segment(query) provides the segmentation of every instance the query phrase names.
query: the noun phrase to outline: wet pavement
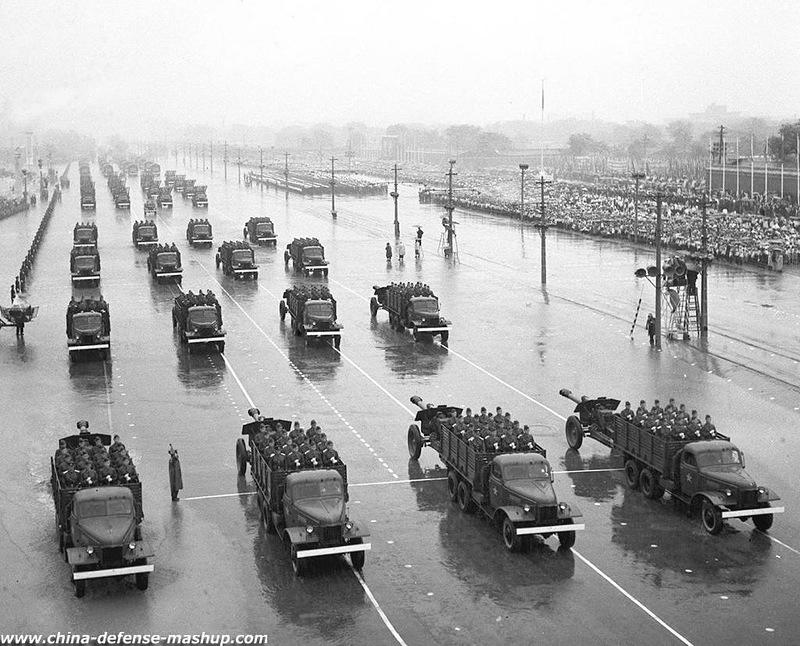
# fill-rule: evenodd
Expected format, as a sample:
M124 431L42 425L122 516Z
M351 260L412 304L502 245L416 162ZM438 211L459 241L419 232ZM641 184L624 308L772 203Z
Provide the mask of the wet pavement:
M548 232L548 291L539 286L539 233L502 219L456 211L460 263L447 262L437 253L442 210L417 203L415 186L401 186L400 219L408 254L404 265L386 263L382 247L394 238L392 198L337 198L338 220L330 220L328 198L307 198L238 184L234 167L211 174L178 168L210 187L207 213L176 195L174 209L159 212L159 239L177 244L183 253L183 289L213 289L222 304L227 337L225 354L187 354L172 331L170 312L177 286L154 284L146 270L146 255L131 245L131 223L143 215L138 178L130 178L132 210L118 212L95 164L98 211L80 213L77 168L73 163L72 181L52 219L29 284L29 302L42 308L21 342L0 331L1 398L10 423L0 460L0 560L0 615L4 631L267 633L271 643L344 644L645 643L656 644L791 643L800 628L793 591L800 581L800 516L794 503L800 397L800 277L713 265L710 276L711 337L706 346L666 341L660 354L650 348L641 323L652 306L652 288L632 277L635 268L652 263L647 251L552 230ZM579 453L567 450L562 423L573 407L557 393L564 386L576 392L631 400L673 397L706 414L746 452L748 473L783 496L786 509L767 536L734 519L716 538L665 500L653 502L625 488L619 457L588 439ZM431 402L475 407L499 405L532 428L555 470L558 497L581 508L586 526L572 551L559 551L553 537L524 554L507 554L497 531L479 516L464 516L448 499L444 471L431 448L410 462L404 438L415 411L408 398L416 394ZM236 475L234 447L251 402L275 418L317 419L349 466L351 516L370 529L372 546L360 578L343 558L324 559L298 580L280 542L261 523L252 479ZM127 579L91 583L85 599L74 598L67 567L58 553L49 485L49 456L81 417L91 420L92 429L118 433L132 452L143 483L146 537L157 551L149 590L141 593ZM80 218L97 222L102 266L100 290L111 306L112 360L69 363L63 319L71 293L68 265L72 228ZM279 320L278 301L287 285L323 279L300 279L284 269L283 248L294 236L316 236L324 244L343 331L341 350L302 342ZM424 281L439 295L443 314L453 322L448 349L391 330L385 313L370 321L371 286L399 280ZM221 240L239 238L246 219L267 214L275 221L278 246L258 248L259 280L236 282L215 269L214 253ZM0 252L11 275L42 217L39 208L0 222ZM189 248L184 238L187 220L207 216L214 225L215 248ZM178 503L170 502L167 466L170 442L180 451L185 488ZM413 226L426 230L423 258L413 258ZM634 340L628 334L640 294L644 300Z

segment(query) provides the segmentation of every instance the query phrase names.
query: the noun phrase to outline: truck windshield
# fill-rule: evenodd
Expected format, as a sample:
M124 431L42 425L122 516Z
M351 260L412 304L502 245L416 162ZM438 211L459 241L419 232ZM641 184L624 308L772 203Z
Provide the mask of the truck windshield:
M79 504L78 511L78 517L83 518L114 516L129 516L132 512L130 501L126 499L112 499L108 500L94 500L84 501Z
M328 480L317 482L306 482L296 485L293 489L293 498L296 500L315 499L329 497L341 497L342 493L342 483L337 479L335 480Z
M73 327L76 333L85 334L96 334L100 332L102 318L100 312L81 312L73 315L72 321Z
M707 467L731 465L741 465L741 457L738 449L732 447L714 451L705 452L697 454L697 463L700 468Z
M206 224L196 225L198 224L194 225L194 234L197 235L207 235L209 232L209 225L204 225Z
M151 226L140 226L138 229L138 234L140 238L155 238L155 227Z
M256 225L256 230L257 234L270 235L273 233L273 223L267 223L263 222Z
M328 301L308 301L306 304L305 310L308 317L319 320L329 320L332 318L333 310L332 304Z
M176 267L178 263L177 258L177 252L162 252L157 255L159 265L163 267Z
M207 327L217 323L217 314L216 309L212 306L197 306L189 309L188 318L190 325Z
M543 463L539 463L507 464L502 467L502 472L504 481L517 480L545 479L549 480L550 476L547 464Z
M75 240L81 242L91 242L94 240L93 229L77 229L75 235Z
M414 297L410 300L413 306L413 311L418 314L425 315L436 315L439 313L438 302L436 298L428 297Z
M235 263L250 263L252 260L252 251L248 249L238 249L232 251L232 261Z
M81 269L93 269L95 266L95 256L75 256L75 264L76 268Z
M303 250L303 257L305 261L320 261L324 258L323 251L321 247L313 246L315 247L305 247Z

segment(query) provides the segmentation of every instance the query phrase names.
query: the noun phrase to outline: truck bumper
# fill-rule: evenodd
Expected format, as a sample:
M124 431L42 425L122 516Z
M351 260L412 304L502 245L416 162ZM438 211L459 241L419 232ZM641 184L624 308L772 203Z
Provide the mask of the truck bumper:
M341 335L341 330L330 330L324 331L306 330L305 334L310 337L335 336Z
M72 283L83 281L95 281L100 279L100 275L86 275L82 276L72 276Z
M252 268L254 269L235 269L233 270L236 275L258 274L258 269L256 268Z
M173 272L156 272L156 277L159 278L169 277L182 276L182 271L175 271Z
M155 245L159 244L157 240L153 240L151 241L137 241L136 244L137 247Z
M724 519L728 518L747 517L760 515L784 513L785 509L783 506L778 507L767 507L751 509L729 510L722 510L722 518Z
M327 555L348 553L371 550L371 543L359 543L333 547L297 550L297 558L308 558Z
M69 352L78 351L89 350L110 349L110 342L105 342L103 343L92 344L82 345L72 345L68 346Z
M542 534L547 534L571 531L576 531L585 530L585 523L579 523L577 524L529 527L516 528L516 534L519 535Z
M304 265L303 270L307 272L322 271L328 269L328 265L322 265L320 266L305 266Z
M262 242L274 242L277 240L276 236L261 236L257 237L257 242L261 243Z
M444 332L449 330L449 326L440 326L436 327L414 327L415 332L420 333L437 333Z
M187 342L190 344L208 343L224 341L226 337L222 336L217 336L215 337L189 338L187 338Z
M73 572L73 580L79 580L101 578L110 577L125 576L140 573L149 572L153 572L154 568L152 564L115 568Z

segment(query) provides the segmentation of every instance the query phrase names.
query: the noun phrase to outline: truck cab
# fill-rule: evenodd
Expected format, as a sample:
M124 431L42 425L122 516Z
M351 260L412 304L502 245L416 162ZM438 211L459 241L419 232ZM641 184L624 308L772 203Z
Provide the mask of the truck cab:
M309 329L318 329L323 330L336 328L336 313L334 303L329 300L309 300L305 302L303 321L304 325Z
M439 309L438 299L436 297L424 296L417 296L409 299L407 314L408 319L414 326L433 325L439 325L441 319Z
M705 529L714 535L721 530L724 518L739 517L746 521L752 515L755 526L764 532L771 527L775 510L770 507L770 501L779 500L778 496L764 487L760 487L745 470L744 454L728 440L707 440L687 444L675 457L677 472L673 474L676 489L692 503L700 512Z
M328 265L324 258L324 252L322 246L307 246L302 249L301 256L302 266L311 268L312 267L323 266Z
M97 228L89 225L79 224L75 226L74 231L73 241L75 245L94 245L97 241Z

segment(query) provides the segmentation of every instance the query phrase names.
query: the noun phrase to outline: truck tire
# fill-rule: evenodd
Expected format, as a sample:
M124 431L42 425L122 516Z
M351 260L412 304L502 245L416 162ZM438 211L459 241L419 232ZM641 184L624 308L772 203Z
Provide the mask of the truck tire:
M73 582L75 587L75 591L74 591L76 598L80 598L84 597L86 590L86 580L82 579L81 580L77 580Z
M763 515L757 515L752 517L754 525L759 531L764 532L768 531L771 527L773 523L774 518L774 514L765 514ZM769 502L765 506L770 507Z
M238 475L243 477L246 473L247 465L247 449L243 439L239 438L236 443L236 459Z
M462 479L459 483L457 490L457 501L459 508L463 513L472 514L476 511L476 507L471 495L471 488L467 482Z
M517 535L515 526L508 516L504 516L501 530L504 544L509 552L520 552L522 545L522 536Z
M220 267L220 261L221 263L220 255L218 252L215 256L215 259L216 269L219 269Z
M366 552L363 550L350 553L350 557L353 568L358 571L362 570L365 563L365 558ZM350 544L362 544L363 542L362 538L357 538L351 539Z
M449 331L443 331L440 338L441 340L441 345L445 347L448 347L449 335Z
M459 478L455 471L451 469L448 472L447 480L448 490L448 494L451 502L457 502L457 497Z
M284 258L285 266L288 267L288 265L290 257L288 250L284 252Z
M144 591L148 589L149 581L149 572L143 572L141 573L136 573L135 578L135 584L138 590Z
M656 500L660 499L664 495L664 490L659 484L657 475L652 472L649 468L643 468L640 473L639 478L639 486L644 496L649 499Z
M566 532L559 532L558 534L559 544L560 548L567 549L571 548L574 546L576 538L576 531L568 531ZM563 524L573 524L573 519L567 519L569 520Z
M567 443L572 449L577 450L581 447L584 435L582 426L578 417L574 415L567 417L565 429Z
M379 305L377 297L373 296L370 301L370 308L371 318L375 318L379 309Z
M284 322L287 311L287 307L284 301L282 299L279 303L279 314L281 322Z
M706 531L712 535L716 535L721 532L723 525L723 521L721 512L709 499L703 499L700 513L703 526Z
M408 451L411 459L418 460L420 456L423 445L421 434L419 427L415 424L411 424L408 429L407 438Z
M295 576L300 577L305 573L305 559L298 558L298 550L296 546L290 543L289 549L293 572L294 572ZM286 540L290 540L287 536Z
M224 354L225 348L225 343L224 341L221 341L217 342L217 349L220 354Z
M639 467L635 460L629 458L625 463L624 467L625 475L625 479L628 487L634 490L638 488L640 471Z

